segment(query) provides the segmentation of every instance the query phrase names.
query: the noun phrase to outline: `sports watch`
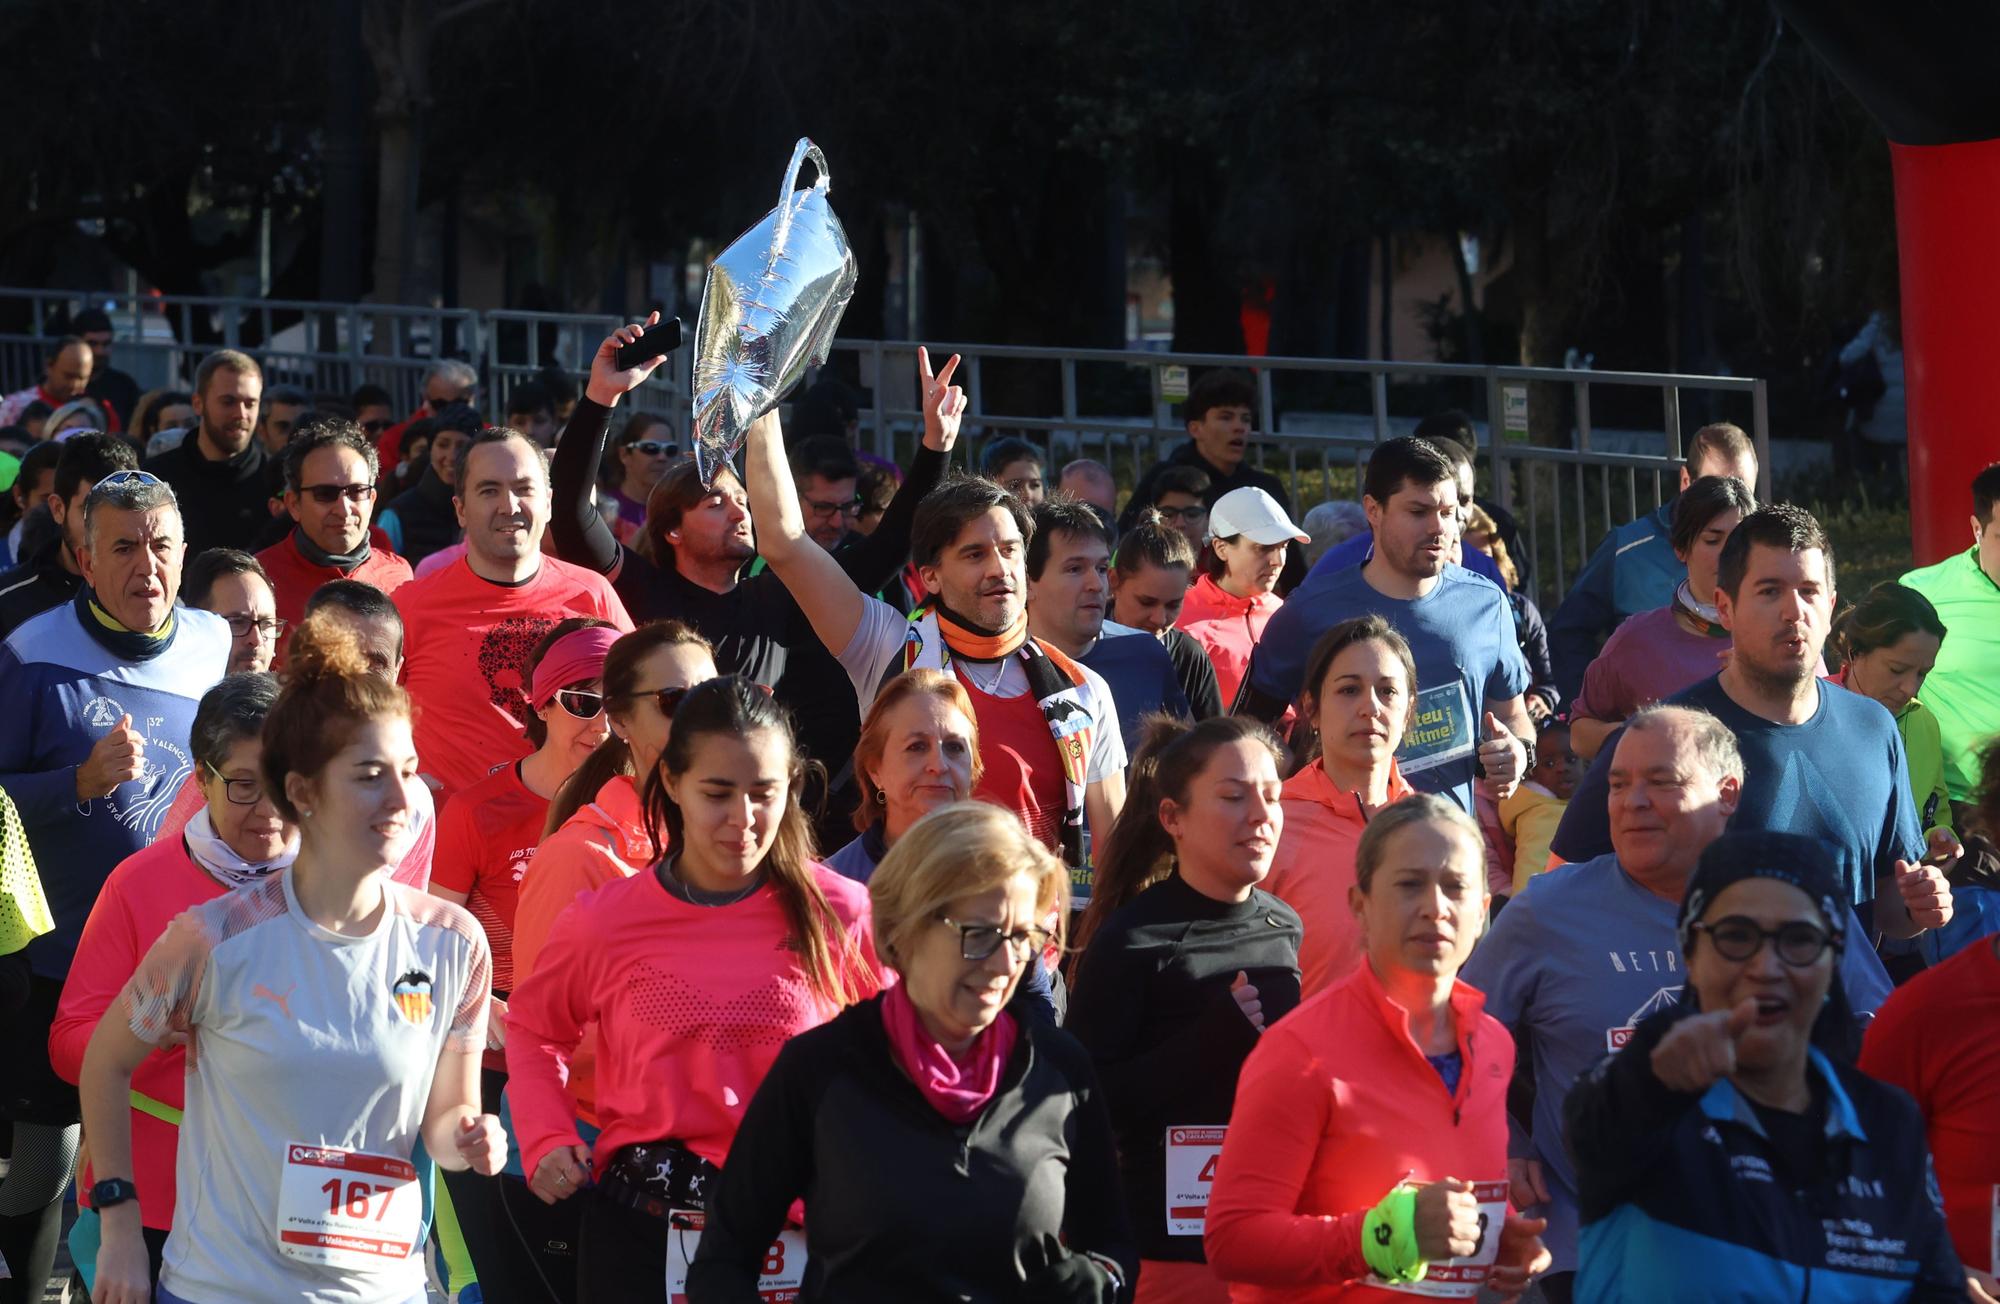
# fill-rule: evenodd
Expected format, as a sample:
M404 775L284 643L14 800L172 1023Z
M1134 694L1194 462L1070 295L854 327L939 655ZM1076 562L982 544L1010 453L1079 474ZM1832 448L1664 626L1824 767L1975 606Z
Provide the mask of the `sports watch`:
M130 1180L119 1178L111 1178L96 1182L91 1188L91 1203L94 1208L102 1210L136 1199L138 1194L136 1187Z

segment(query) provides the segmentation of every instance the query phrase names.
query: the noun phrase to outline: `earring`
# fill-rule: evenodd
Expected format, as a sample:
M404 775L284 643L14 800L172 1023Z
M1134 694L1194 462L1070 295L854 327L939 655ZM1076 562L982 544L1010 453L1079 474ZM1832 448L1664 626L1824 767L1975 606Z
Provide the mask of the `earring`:
M300 811L301 819L310 819L313 815L313 811L310 809L303 809Z
M878 789L876 793L876 801L878 805L886 806L886 795L883 791Z

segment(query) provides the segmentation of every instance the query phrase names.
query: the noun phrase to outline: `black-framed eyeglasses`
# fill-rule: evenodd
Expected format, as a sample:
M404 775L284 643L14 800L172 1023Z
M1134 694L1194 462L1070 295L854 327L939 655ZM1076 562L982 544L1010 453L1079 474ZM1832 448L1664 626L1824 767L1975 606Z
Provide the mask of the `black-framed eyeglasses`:
M1008 932L992 924L967 924L939 915L937 921L956 930L960 936L962 959L969 961L980 961L990 958L1004 942L1012 949L1013 958L1024 962L1038 955L1049 943L1051 932L1033 926Z
M287 621L273 617L258 618L247 614L238 613L222 616L235 638L243 638L255 631L260 638L274 640L281 635L287 626Z
M802 503L813 516L820 518L830 518L836 515L852 518L859 515L864 507L864 500L857 496L853 499L846 502L831 500L801 499Z
M226 798L230 804L249 806L257 804L263 798L264 788L261 778L231 778L222 774L212 763L203 762L212 775L224 785Z
M1814 965L1839 936L1806 921L1790 921L1774 929L1767 929L1745 916L1729 916L1712 923L1698 922L1691 925L1691 931L1705 933L1719 955L1733 962L1748 962L1760 951L1767 940L1773 943L1778 959L1792 968L1805 968Z
M358 504L368 501L376 493L376 485L372 483L355 483L357 484L303 486L297 491L321 506L331 506L344 496L348 501Z
M1163 522L1170 525L1186 524L1190 525L1198 523L1208 516L1207 507L1197 506L1175 508L1165 507L1155 507Z
M554 694L554 699L563 710L574 718L587 720L596 718L603 711L604 701L602 693L581 689L561 689Z
M674 454L678 452L678 444L653 440L641 440L625 445L626 448L648 457Z

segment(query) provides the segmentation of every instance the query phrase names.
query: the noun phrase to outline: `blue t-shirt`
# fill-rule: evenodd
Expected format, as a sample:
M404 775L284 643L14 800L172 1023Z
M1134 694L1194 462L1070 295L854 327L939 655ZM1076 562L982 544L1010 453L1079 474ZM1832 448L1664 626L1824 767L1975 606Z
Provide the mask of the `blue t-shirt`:
M1307 578L1272 616L1253 654L1247 678L1253 690L1288 703L1299 695L1309 655L1320 638L1341 621L1368 614L1382 615L1409 641L1418 673L1416 714L1396 755L1402 775L1417 789L1449 796L1468 812L1473 812L1474 754L1486 703L1517 697L1530 685L1530 675L1518 645L1511 609L1502 590L1457 566L1448 564L1429 593L1413 601L1386 597L1366 582L1361 567Z
M1116 714L1129 756L1138 747L1141 720L1147 715L1163 712L1188 719L1192 714L1170 655L1161 641L1141 631L1106 621L1101 636L1080 660L1110 685Z
M1365 530L1331 547L1314 565L1308 575L1308 579L1365 564L1372 557L1373 549L1372 531ZM1477 549L1468 547L1462 549L1462 566L1505 590L1506 586L1492 557Z
M1619 1048L1644 1016L1679 1002L1685 980L1676 937L1677 904L1642 887L1609 855L1537 875L1502 911L1459 975L1486 996L1485 1010L1507 1026L1530 1059L1536 1090L1531 1128L1510 1118L1509 1156L1539 1159L1552 1200L1548 1208L1526 1212L1550 1219L1542 1238L1554 1257L1554 1272L1577 1267L1578 1206L1576 1176L1563 1140L1563 1104L1576 1081L1603 1056ZM1890 980L1853 918L1840 974L1855 1013L1870 1017L1891 991Z
M1668 703L1705 708L1735 733L1746 776L1731 828L1779 830L1818 838L1833 847L1853 904L1863 907L1874 899L1877 879L1894 875L1897 860L1919 860L1923 847L1903 744L1893 718L1873 699L1819 681L1819 705L1810 719L1797 725L1776 724L1741 708L1724 691L1716 675L1667 698ZM1571 800L1550 849L1564 861L1584 861L1611 851L1608 809L1608 771L1622 729L1608 738ZM1872 924L1872 910L1862 910L1863 919Z

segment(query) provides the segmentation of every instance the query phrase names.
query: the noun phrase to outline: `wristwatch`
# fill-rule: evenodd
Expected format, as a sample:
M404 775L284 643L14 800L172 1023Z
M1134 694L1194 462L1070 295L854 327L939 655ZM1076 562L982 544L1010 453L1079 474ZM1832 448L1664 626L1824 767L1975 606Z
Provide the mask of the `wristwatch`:
M110 1178L95 1183L91 1189L91 1205L101 1211L137 1198L138 1193L132 1181L120 1178Z

